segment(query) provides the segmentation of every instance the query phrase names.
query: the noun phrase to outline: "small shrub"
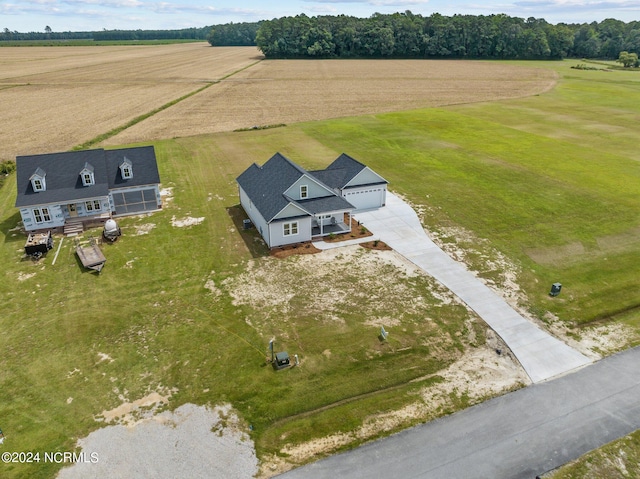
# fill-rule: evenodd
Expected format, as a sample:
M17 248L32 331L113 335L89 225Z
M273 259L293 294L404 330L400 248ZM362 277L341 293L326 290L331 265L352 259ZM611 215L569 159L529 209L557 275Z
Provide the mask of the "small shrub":
M16 166L15 161L9 160L0 163L0 174L9 174L16 170Z

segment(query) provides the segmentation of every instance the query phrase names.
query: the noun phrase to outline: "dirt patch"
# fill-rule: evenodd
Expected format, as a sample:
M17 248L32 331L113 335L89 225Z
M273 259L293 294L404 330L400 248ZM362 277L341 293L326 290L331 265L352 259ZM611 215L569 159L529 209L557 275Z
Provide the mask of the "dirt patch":
M25 281L35 276L37 274L35 273L22 273L22 272L18 274L17 280L21 282L24 281Z
M163 204L167 204L171 201L173 200L173 191L174 187L164 187L160 192L161 197Z
M136 230L136 235L142 235L149 234L152 229L156 226L154 223L146 223L148 224L137 225L133 225Z
M210 277L215 275L215 271L212 271L209 278L205 281L205 286L204 284L205 289L209 290L210 294L216 297L221 296L222 292L217 286L215 282L215 281Z
M186 404L171 412L167 411L146 418L128 426L119 425L106 427L92 433L87 437L79 440L77 445L86 456L87 460L61 470L57 479L81 479L89 477L135 477L141 479L172 479L176 477L222 479L232 478L243 479L254 477L258 470L258 463L253 443L245 432L246 428L229 405L224 405L213 408Z
M306 297L312 289L317 297L322 297L323 307L318 309L314 299L303 305L299 305L302 314L307 307L320 320L335 321L337 312L344 308L351 309L354 300L362 305L364 315L366 310L375 318L377 311L383 309L388 298L407 298L403 303L403 311L411 312L424 307L426 298L416 297L414 289L403 278L424 274L418 268L393 251L366 251L357 245L353 245L322 251L318 254L297 256L282 262L269 258L249 262L243 274L226 279L219 286L230 294L235 305L249 304L256 308L273 309L284 314L288 311L292 297ZM434 280L431 288L439 294L447 294ZM358 288L353 287L354 281L358 281Z
M196 218L189 216L181 219L177 219L174 214L171 220L172 226L177 227L188 227L192 226L197 225L203 222L205 218L201 217Z
M604 324L575 329L569 327L552 313L547 312L544 319L547 327L555 336L563 338L566 343L586 356L595 360L597 360L626 348L634 341L637 335L632 328L620 323L610 324Z
M125 402L113 409L108 411L104 411L94 419L101 422L121 424L131 426L153 415L161 408L167 405L172 392L171 391L163 395L157 392L153 392L144 397L131 402Z
M98 353L99 359L97 363L100 363L104 361L108 361L110 363L114 361L114 359L109 355L105 353L99 352Z

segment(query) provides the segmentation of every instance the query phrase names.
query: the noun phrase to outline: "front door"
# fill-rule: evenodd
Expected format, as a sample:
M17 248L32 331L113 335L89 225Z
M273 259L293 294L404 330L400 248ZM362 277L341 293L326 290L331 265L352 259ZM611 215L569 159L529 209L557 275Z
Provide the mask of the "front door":
M68 207L68 209L70 217L77 217L78 215L76 208L76 204L69 204Z

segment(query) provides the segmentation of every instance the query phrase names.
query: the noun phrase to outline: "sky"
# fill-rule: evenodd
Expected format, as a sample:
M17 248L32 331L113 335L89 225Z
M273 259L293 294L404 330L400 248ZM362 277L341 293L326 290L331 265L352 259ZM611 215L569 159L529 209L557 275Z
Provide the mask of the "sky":
M227 23L253 22L304 13L309 16L345 14L360 17L368 17L375 13L389 13L409 11L426 16L437 13L447 16L457 14L486 15L502 13L515 17L527 18L531 17L542 18L551 23L586 23L612 18L628 22L640 19L640 0L288 0L37 0L0 0L0 30L7 29L20 32L44 32L48 25L54 32L71 31L87 31L119 29L177 29L208 26Z

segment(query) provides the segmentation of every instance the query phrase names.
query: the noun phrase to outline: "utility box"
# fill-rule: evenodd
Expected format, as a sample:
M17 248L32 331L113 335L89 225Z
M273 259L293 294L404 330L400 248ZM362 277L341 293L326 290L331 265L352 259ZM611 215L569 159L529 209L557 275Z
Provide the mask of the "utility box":
M553 297L558 296L560 293L562 286L562 284L560 283L554 283L553 285L552 283L551 289L549 295Z
M274 360L272 364L275 370L280 370L285 368L290 367L290 360L289 356L287 352L277 352L275 356Z

